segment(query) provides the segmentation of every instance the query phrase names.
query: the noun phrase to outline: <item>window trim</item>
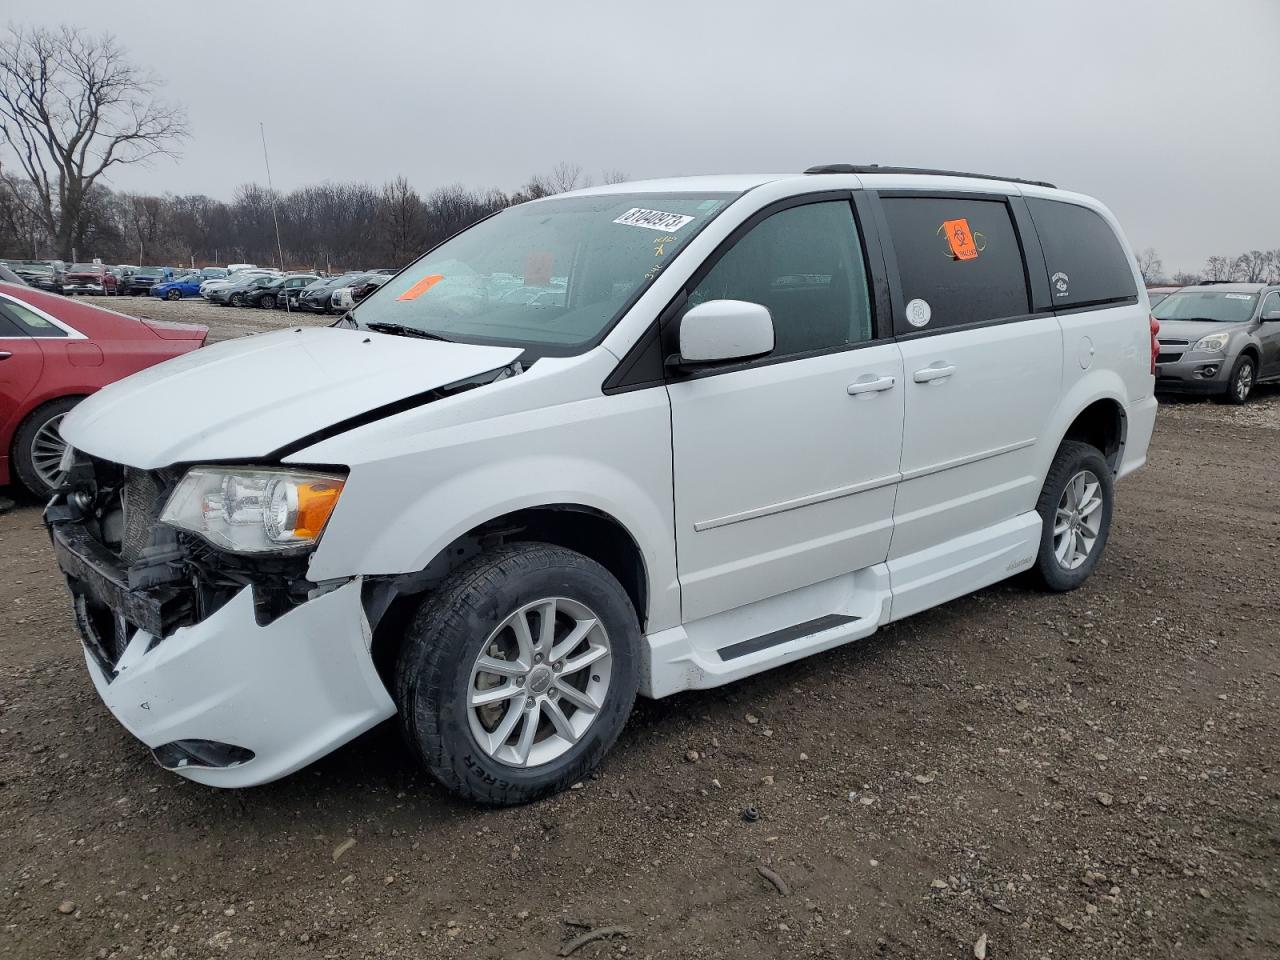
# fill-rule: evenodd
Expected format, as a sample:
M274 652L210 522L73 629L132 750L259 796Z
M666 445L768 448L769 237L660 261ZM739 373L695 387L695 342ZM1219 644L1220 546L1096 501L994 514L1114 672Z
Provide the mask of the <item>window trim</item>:
M838 189L793 195L773 202L756 211L734 229L702 262L659 316L658 324L666 382L681 382L777 364L797 361L881 345L892 340L883 335L881 293L888 290L882 262L877 264L878 238L863 221L854 195L865 191ZM669 358L678 354L678 332L689 295L715 266L755 227L774 215L796 207L829 202L842 202L848 205L855 227L855 241L862 259L867 286L867 301L870 318L871 337L865 341L837 345L776 357L771 355L737 362L717 364L694 370L676 370L666 365Z
M63 341L70 340L87 340L87 336L65 322L50 314L46 311L26 301L0 291L0 308L7 308L8 304L13 303L38 315L45 319L64 333L63 337L42 337L36 334L26 333L19 337L10 337L0 336L0 340L31 339L35 340L46 339ZM21 330L25 329L24 325L10 315L9 319Z
M1055 311L1039 305L1036 298L1037 291L1031 267L1035 257L1043 259L1038 236L1028 215L1029 233L1025 232L1016 210L1015 199L1022 200L1020 196L988 191L943 191L924 188L868 191L882 238L881 246L890 269L893 336L894 341L906 341L1052 316ZM905 304L897 258L882 199L930 199L998 202L1005 206L1018 245L1027 297L1027 310L1023 313L924 329L898 330L897 318L905 315ZM1041 272L1046 296L1048 292L1047 272Z

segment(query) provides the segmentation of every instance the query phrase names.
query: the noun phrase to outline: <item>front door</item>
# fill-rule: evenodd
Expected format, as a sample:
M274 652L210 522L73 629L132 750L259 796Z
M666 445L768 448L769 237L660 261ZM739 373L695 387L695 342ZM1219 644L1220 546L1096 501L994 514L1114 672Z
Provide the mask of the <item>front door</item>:
M1260 308L1259 316L1261 321L1256 334L1262 345L1263 353L1258 376L1268 378L1280 377L1280 291L1273 291L1266 296Z
M864 253L850 201L799 202L761 217L693 281L688 306L716 299L744 300L768 306L775 326L775 350L765 358L724 369L711 368L670 382L678 565L684 620L691 621L885 561L889 547L903 423L902 361L896 343L875 338Z

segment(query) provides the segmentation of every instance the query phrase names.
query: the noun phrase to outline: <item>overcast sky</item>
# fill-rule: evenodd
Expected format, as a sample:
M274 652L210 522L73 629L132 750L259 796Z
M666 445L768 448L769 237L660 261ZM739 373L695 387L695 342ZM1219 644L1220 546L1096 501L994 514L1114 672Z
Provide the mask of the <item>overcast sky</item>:
M403 173L421 192L449 182L511 189L565 159L595 175L614 167L634 178L700 173L796 171L818 162L873 162L970 170L1046 180L1102 198L1118 215L1135 248L1156 247L1169 270L1201 265L1207 256L1280 245L1280 0L950 0L759 2L752 0L472 2L450 3L316 0L174 4L62 0L48 6L21 4L23 21L114 31L135 60L164 79L167 97L186 106L193 135L180 160L116 171L115 188L230 196L238 184L264 178L258 121L265 121L276 188L285 189L328 179L382 181Z

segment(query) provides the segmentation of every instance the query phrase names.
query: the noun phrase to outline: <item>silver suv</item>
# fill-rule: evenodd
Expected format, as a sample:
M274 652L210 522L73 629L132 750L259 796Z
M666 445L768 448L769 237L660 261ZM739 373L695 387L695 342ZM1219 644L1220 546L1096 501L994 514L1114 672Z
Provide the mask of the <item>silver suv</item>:
M1152 314L1159 322L1156 391L1211 395L1225 403L1245 404L1256 383L1280 380L1280 286L1255 283L1215 283L1186 287L1170 294L1153 308Z

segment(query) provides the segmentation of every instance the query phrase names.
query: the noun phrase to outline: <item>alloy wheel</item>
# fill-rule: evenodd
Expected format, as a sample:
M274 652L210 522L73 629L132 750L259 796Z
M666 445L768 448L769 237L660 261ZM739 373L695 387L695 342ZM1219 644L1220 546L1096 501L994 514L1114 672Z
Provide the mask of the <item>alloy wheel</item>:
M612 661L610 641L600 618L584 604L567 598L552 596L526 604L507 616L487 639L472 668L466 694L470 730L479 748L497 762L514 767L536 767L557 759L579 742L600 715L609 689Z
M1100 480L1091 470L1082 470L1074 475L1067 484L1056 510L1054 529L1054 553L1059 565L1068 570L1076 569L1088 560L1097 541L1101 526L1103 501Z
M30 450L32 465L41 482L51 489L60 486L62 481L61 461L67 445L60 435L60 424L66 414L62 412L57 414L42 424L33 437Z
M1251 363L1243 363L1238 372L1233 387L1237 400L1242 403L1248 399L1252 388L1254 377L1253 367Z

